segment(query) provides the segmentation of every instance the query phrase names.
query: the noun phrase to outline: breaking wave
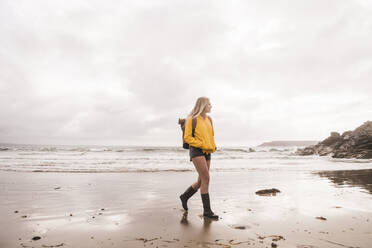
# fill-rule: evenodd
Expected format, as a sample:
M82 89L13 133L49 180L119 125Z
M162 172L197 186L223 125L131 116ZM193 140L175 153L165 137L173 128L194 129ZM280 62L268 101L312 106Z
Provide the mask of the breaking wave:
M136 147L114 146L53 146L31 145L0 145L0 171L45 172L97 173L146 172L187 172L195 169L189 158L189 150L186 150L181 147ZM287 169L291 170L304 168L319 169L333 167L372 167L372 160L348 159L334 159L330 157L308 156L299 156L294 154L295 147L263 147L222 147L212 154L212 162L211 171L226 171L253 170L253 168L264 170Z

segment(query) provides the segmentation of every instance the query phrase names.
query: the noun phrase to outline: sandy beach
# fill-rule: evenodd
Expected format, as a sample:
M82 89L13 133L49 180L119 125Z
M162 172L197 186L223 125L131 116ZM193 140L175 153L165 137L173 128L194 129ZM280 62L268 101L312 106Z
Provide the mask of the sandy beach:
M212 172L210 191L213 210L221 217L219 221L211 221L201 217L202 205L199 192L189 201L189 212L183 212L178 196L196 177L195 172L118 173L52 173L0 172L0 199L1 203L0 248L25 247L276 247L312 248L317 247L363 247L367 248L372 246L372 219L371 170L331 173L302 173L297 171L281 173L269 171L231 172ZM274 187L282 192L274 196L258 196L255 191Z

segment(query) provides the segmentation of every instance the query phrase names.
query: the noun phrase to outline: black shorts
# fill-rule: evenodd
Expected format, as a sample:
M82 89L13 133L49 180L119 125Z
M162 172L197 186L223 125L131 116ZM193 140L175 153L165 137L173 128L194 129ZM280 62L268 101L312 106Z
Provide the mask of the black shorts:
M200 156L204 156L206 160L211 160L211 155L210 153L208 154L203 153L202 149L200 148L195 147L191 146L189 148L190 161L192 161L192 158Z

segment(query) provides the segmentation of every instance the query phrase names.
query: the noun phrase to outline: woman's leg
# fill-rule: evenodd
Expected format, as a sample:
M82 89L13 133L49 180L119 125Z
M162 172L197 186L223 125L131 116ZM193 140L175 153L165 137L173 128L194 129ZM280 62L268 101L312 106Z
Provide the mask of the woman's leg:
M193 162L201 180L201 184L200 189L203 206L204 211L203 216L215 219L219 219L218 215L214 214L210 207L210 200L208 191L209 187L209 174L210 160L208 161L207 162L204 156L199 156L192 159Z
M199 156L194 163L194 161L193 161L196 168L199 167L203 169L197 170L199 175L198 178L197 182L196 182L185 191L180 197L182 204L183 207L187 212L188 208L187 203L188 199L194 195L201 186L202 182L203 182L205 186L206 183L206 191L208 193L209 178L209 174L210 160L206 161L204 156ZM205 174L206 172L206 176L200 176L200 175L199 171L201 170ZM201 189L201 193L202 195L205 191ZM205 173L205 168L207 168L207 170ZM206 181L205 177L206 178L208 179ZM204 178L203 180L201 179Z
M193 185L192 183L192 187L196 190L198 190L200 188L201 184L201 179L199 175L198 174L198 178L197 180ZM210 168L210 164L211 160L206 160L208 169L208 172Z
M192 158L193 163L199 175L201 181L200 186L200 190L201 194L203 194L208 193L209 181L209 170L207 162L204 156L200 156Z
M192 184L192 187L196 190L198 190L199 189L201 185L201 180L199 175L198 178L196 182Z
M196 182L190 186L186 190L180 197L182 204L183 207L187 212L188 208L187 203L189 198L191 198L198 190L201 186L202 180L200 176L199 175L197 182ZM205 157L203 156L198 157L204 159L204 163L206 163L205 161ZM197 163L199 164L201 162L196 162ZM194 157L192 160L194 161ZM205 166L204 164L203 166ZM195 164L195 161L194 163Z

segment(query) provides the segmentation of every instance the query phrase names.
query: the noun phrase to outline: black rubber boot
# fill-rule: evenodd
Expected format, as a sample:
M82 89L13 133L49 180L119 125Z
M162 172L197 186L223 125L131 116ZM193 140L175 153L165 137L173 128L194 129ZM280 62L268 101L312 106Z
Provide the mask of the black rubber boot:
M214 219L218 219L219 217L213 213L210 207L210 202L209 193L204 193L206 194L201 194L201 196L203 204L204 211L203 216L206 217Z
M180 200L181 198L182 205L185 211L186 210L187 212L188 208L187 203L188 199L194 195L197 191L198 190L196 190L191 186L181 195L180 196Z

